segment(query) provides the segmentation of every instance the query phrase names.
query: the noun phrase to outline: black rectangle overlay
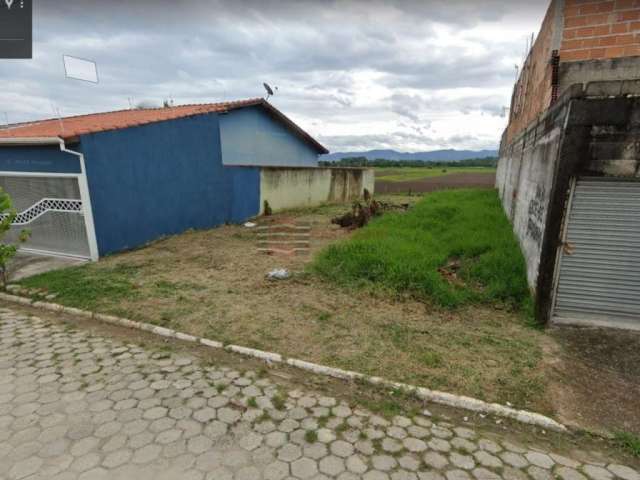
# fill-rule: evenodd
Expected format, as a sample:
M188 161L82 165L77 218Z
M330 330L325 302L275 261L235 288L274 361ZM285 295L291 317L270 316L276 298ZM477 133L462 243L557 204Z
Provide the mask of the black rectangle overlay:
M0 0L0 59L25 59L32 58L32 0Z

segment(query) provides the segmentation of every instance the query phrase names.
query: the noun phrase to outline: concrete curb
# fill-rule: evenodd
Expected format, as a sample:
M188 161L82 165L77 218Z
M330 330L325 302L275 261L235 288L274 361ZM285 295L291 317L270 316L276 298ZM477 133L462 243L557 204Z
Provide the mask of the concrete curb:
M317 364L293 358L285 358L280 354L234 345L225 345L216 341L198 337L163 327L109 315L95 313L48 302L32 301L31 299L0 292L0 300L29 306L54 312L61 312L86 318L92 318L106 323L145 331L165 337L198 344L211 348L220 349L261 360L270 363L284 363L290 366L317 374L350 381L361 381L373 385L403 390L421 399L451 407L508 418L519 422L558 432L568 432L567 427L548 417L537 413L520 410L494 403L489 403L469 397L432 390L422 387L390 381L386 379Z

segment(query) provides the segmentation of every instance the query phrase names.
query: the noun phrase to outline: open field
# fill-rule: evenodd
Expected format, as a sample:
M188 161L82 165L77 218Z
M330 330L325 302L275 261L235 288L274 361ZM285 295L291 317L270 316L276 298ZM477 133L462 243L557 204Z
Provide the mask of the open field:
M392 182L404 182L414 180L421 180L427 178L439 177L464 173L472 173L476 174L485 173L490 173L495 174L497 168L491 167L407 167L403 168L387 167L375 167L375 174L376 180Z
M581 329L544 330L534 327L519 310L521 291L504 295L518 274L500 270L499 254L507 244L493 250L483 245L458 274L464 285L445 285L442 299L425 289L421 294L394 286L393 267L387 263L382 286L361 288L326 271L327 278L314 272L309 262L328 246L352 237L359 243L386 232L390 225L406 226L408 214L388 214L355 234L331 224L330 218L350 207L346 205L333 205L278 214L273 219L312 223L312 256L273 256L257 253L256 230L238 226L226 226L206 231L191 232L161 240L145 248L104 258L100 262L38 275L21 281L23 286L57 294L55 302L158 324L229 343L264 349L307 360L502 403L558 416L562 420L593 428L640 432L640 414L637 410L640 377L629 373L625 355L640 351L640 335L614 332L605 336L596 330L587 338ZM283 281L267 280L266 273L277 267L287 267L294 275ZM497 261L490 270L511 279L485 278L473 269ZM450 259L452 251L441 250L432 238L428 248L439 248L433 262ZM416 203L421 196L383 196L385 201ZM427 262L415 262L416 282L423 274L420 269L434 267ZM422 222L427 230L437 229L440 219ZM479 245L493 241L485 235L478 234ZM415 208L422 212L430 212L428 202ZM397 234L407 243L411 237L403 230ZM416 254L409 246L397 255ZM440 211L445 221L456 213ZM414 241L424 242L423 236L417 234ZM461 194L465 192L444 192L448 195Z
M487 167L408 167L406 168L376 168L376 180L375 189L377 194L418 193L426 193L440 190L458 188L493 188L495 184L495 168Z

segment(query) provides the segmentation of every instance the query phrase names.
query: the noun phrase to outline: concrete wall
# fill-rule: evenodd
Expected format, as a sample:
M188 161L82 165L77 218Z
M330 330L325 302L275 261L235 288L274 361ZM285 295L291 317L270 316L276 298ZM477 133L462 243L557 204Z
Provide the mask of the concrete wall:
M557 157L565 119L568 109L565 103L563 107L556 109L542 122L537 122L515 139L513 143L501 151L496 178L496 183L504 209L512 224L527 264L527 280L531 289L536 290L545 226L547 221L551 190L557 165Z
M226 169L221 163L218 115L209 114L81 136L81 149L85 155L87 174L93 209L99 251L101 255L137 247L163 236L180 233L188 229L203 229L234 221L242 221L258 212L258 199L259 177L257 169L238 170L234 167ZM233 203L236 198L243 199L243 203Z
M640 79L640 57L628 57L624 58L593 60L578 62L568 62L560 64L558 77L559 85L559 91L564 92L571 86L577 84L582 84L584 88L588 84L593 82L614 81L622 81L636 79ZM597 85L592 83L591 87L592 89Z
M317 205L328 202L341 202L355 200L362 197L365 188L374 194L374 174L373 169L357 168L285 168L265 167L261 169L260 182L261 214L263 211L265 199L274 211L291 208Z
M235 110L220 116L220 131L222 158L225 165L295 166L317 166L318 158L318 152L301 138L294 134L280 122L275 120L261 107L254 107Z
M579 85L572 86L545 115L531 125L510 144L502 146L498 167L497 184L505 211L511 220L527 263L529 285L536 293L536 314L539 321L546 322L550 314L556 262L569 192L572 179L583 176L607 176L640 178L640 97L640 82L595 82L583 88Z

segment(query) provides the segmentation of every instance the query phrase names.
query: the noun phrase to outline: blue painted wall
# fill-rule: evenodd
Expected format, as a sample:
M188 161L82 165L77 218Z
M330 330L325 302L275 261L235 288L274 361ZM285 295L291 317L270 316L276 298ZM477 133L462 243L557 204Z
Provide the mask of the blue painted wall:
M274 120L260 107L251 107L231 111L226 114L220 116L220 126L222 159L225 165L295 166L317 166L318 158L318 152L279 122Z
M80 173L80 168L79 159L75 156L67 153L61 152L59 146L0 146L0 171L35 172L74 173ZM68 147L73 149L73 146Z
M84 153L99 251L103 255L140 246L162 236L180 233L188 229L206 229L231 221L239 222L259 212L259 172L255 169L224 168L221 160L218 115L209 114L82 136L81 145Z
M224 167L232 186L232 190L231 207L229 215L230 222L235 223L243 222L247 219L257 215L260 211L260 167Z

